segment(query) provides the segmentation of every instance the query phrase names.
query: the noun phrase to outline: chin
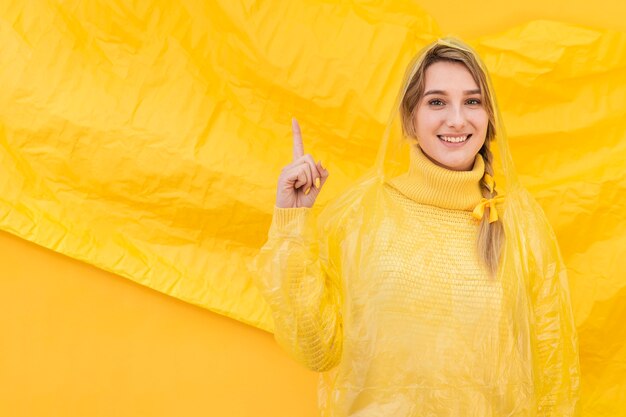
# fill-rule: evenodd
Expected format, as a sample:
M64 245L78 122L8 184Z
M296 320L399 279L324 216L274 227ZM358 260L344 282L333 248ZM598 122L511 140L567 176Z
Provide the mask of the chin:
M440 166L447 169L456 171L469 170L473 168L474 161L479 149L475 151L466 149L458 149L459 152L438 149L437 147L432 147L435 149L430 149L430 147L426 147L427 149L422 148L425 155L435 163Z

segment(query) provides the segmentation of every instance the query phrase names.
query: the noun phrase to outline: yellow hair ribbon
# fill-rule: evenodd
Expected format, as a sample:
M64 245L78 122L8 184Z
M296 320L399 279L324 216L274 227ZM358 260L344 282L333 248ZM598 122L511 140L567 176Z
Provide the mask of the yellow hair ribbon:
M473 210L472 214L475 218L479 220L483 218L485 208L488 207L490 208L489 219L489 223L492 223L498 220L498 216L496 208L496 203L500 203L504 200L504 196L497 196L490 199L482 198L478 205Z

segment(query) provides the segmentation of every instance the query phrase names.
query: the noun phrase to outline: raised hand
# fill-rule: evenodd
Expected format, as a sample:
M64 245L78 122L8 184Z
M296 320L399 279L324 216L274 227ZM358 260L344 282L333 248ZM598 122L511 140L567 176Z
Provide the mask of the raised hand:
M278 181L276 203L276 207L284 208L312 207L324 184L329 175L328 171L322 167L321 162L316 163L313 157L309 154L305 154L302 137L299 124L295 118L292 119L293 142L293 159L291 163L283 168Z

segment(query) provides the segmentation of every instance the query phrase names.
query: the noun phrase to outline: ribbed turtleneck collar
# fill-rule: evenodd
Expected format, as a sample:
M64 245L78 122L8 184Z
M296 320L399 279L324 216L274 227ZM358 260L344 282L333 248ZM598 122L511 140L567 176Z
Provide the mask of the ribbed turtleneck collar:
M388 183L409 198L419 203L443 208L472 211L481 200L482 196L479 183L484 174L484 161L479 152L476 156L473 167L470 171L456 171L447 169L435 164L425 155L419 146L415 144L411 146L409 172L391 179Z

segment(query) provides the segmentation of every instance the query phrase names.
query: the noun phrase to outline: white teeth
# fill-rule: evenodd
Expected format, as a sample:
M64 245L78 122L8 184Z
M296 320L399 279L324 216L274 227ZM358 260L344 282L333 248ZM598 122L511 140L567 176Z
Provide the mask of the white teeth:
M469 137L467 134L466 136L456 137L443 136L439 136L441 139L447 142L457 143L462 142L463 142Z

